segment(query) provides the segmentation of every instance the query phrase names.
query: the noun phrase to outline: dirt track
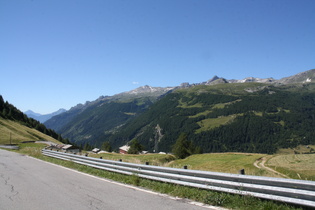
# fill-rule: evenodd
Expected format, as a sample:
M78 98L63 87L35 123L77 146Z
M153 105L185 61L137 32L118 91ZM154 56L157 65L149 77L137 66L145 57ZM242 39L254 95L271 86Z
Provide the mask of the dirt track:
M287 176L286 175L279 172L273 169L266 166L265 165L265 164L268 159L266 155L265 157L263 157L259 159L254 162L254 166L258 168L266 170L275 174L282 177L287 178L291 178Z

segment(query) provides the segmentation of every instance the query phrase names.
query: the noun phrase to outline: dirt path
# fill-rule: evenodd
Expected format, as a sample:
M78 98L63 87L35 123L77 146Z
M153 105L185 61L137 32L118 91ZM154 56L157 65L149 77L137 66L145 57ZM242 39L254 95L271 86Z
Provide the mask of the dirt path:
M266 155L265 157L263 157L259 159L254 162L254 166L260 169L263 169L278 175L285 178L290 178L290 177L275 170L266 166L265 165L266 162L269 158L268 159Z

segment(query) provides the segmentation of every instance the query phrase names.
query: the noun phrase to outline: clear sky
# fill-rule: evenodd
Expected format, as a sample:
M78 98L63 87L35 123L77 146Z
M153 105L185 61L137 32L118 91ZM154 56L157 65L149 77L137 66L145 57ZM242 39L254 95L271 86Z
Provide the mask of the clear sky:
M62 108L68 109L77 104L97 99L100 95L112 95L146 85L163 87L179 85L184 82L195 83L206 81L215 75L229 79L242 79L250 76L264 78L272 77L278 79L315 68L315 0L0 0L0 95L22 111L32 110L42 114L50 113Z

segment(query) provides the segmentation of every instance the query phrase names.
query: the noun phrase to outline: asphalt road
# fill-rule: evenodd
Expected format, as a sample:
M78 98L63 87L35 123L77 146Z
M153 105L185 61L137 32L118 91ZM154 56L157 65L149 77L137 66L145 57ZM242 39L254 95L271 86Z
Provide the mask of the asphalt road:
M131 210L148 209L152 210L156 209L161 210L168 209L193 210L206 209L200 206L189 203L185 200L179 200L169 197L149 192L133 187L120 184L96 177L88 175L72 170L16 153L3 150L0 149L0 210L7 210L19 209L24 210L47 210L60 209L74 210L101 209L112 210L110 209L121 210L126 209Z

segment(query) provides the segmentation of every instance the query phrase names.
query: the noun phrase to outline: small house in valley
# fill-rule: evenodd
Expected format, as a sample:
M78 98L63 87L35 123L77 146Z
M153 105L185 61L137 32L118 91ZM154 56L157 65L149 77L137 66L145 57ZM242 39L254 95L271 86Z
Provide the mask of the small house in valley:
M80 149L70 144L64 144L66 145L58 144L54 144L56 145L51 145L46 148L46 149L50 149L54 150L67 152L76 153L80 152Z
M99 153L101 150L99 148L95 148L91 151L94 153Z
M122 154L127 154L129 149L130 149L130 146L125 145L121 147L119 147L119 153Z

